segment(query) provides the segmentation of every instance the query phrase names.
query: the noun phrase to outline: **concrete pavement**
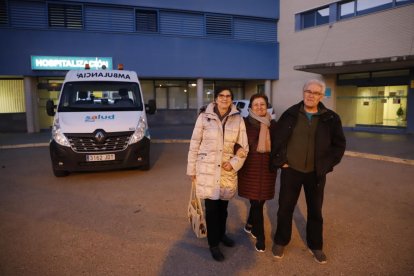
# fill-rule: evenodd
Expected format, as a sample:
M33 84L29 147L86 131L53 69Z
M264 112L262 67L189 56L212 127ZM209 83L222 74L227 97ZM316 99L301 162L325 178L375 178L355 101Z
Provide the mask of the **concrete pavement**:
M292 239L282 260L275 259L271 254L272 237L276 227L279 184L277 180L275 199L266 202L265 215L266 253L259 253L254 250L254 240L243 231L249 204L247 200L237 196L229 202L228 234L237 241L234 248L222 248L226 259L223 263L216 263L210 256L206 239L197 239L191 231L186 215L190 183L185 173L188 144L178 143L155 143L152 147L152 167L150 171L131 170L83 173L74 173L64 178L55 178L51 171L47 147L10 148L0 150L0 275L196 275L402 275L414 275L414 204L413 167L409 165L345 156L342 161L328 177L325 189L324 212L324 249L328 257L328 264L320 265L314 262L307 250L305 239L306 208L303 192L295 209Z
M306 208L303 192L294 213L294 228L291 241L282 260L277 260L271 255L272 237L276 227L277 196L265 204L266 253L256 253L253 241L242 230L248 212L248 201L237 196L229 206L228 232L237 242L236 248L222 248L227 260L220 264L211 259L205 239L196 239L191 232L185 214L189 191L185 173L186 155L193 125L152 126L151 132L155 162L150 172L122 171L99 173L74 174L62 179L53 178L48 162L31 162L30 160L48 159L49 132L33 133L0 133L0 230L0 275L72 275L76 274L99 275L317 275L414 275L414 226L413 221L414 135L386 134L346 131L347 151L343 160L328 177L325 193L324 214L325 251L328 257L328 265L317 265L306 250ZM174 165L169 159L174 156Z

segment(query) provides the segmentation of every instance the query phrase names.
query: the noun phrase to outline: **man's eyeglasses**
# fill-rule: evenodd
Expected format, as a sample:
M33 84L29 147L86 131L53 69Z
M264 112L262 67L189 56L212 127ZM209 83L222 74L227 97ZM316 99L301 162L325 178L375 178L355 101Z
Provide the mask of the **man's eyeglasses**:
M231 98L231 95L224 95L220 94L219 93L218 98L223 99L227 98Z
M308 90L305 90L304 93L309 95L316 96L323 96L324 94L320 92Z

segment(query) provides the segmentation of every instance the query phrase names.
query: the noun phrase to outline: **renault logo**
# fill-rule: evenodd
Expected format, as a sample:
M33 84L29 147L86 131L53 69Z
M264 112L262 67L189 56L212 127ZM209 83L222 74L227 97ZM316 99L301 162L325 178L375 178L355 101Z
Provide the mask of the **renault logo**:
M96 132L94 136L96 142L99 143L103 143L105 140L105 132L103 130L100 130L96 131Z

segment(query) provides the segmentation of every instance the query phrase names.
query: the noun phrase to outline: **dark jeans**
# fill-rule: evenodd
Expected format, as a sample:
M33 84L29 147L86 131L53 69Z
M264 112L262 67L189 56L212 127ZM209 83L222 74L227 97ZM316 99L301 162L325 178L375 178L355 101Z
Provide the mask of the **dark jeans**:
M210 247L218 246L222 238L226 232L226 222L228 213L227 210L228 204L228 200L215 200L205 199L206 218L207 228L207 235L208 243Z
M257 239L261 241L265 241L264 228L263 205L264 207L265 201L266 200L250 200L250 207L249 214L247 222L248 224L252 225L252 233Z
M281 173L281 184L279 196L279 205L277 223L277 229L274 238L275 244L286 246L291 241L293 211L300 195L302 184L304 189L307 206L307 215L306 234L307 244L310 249L317 250L321 250L323 246L323 225L322 208L325 182L326 178L318 178L314 172L308 173L303 173L290 168L284 168Z

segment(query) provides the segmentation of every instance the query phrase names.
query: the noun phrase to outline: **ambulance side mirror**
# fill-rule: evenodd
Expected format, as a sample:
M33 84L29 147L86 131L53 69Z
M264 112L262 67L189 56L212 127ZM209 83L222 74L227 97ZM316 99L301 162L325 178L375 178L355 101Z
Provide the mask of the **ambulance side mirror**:
M53 116L55 115L55 111L56 105L55 105L53 100L49 99L48 101L47 99L46 106L46 111L49 116Z
M145 104L145 109L147 114L151 114L149 115L155 114L156 110L156 103L155 99L150 99L152 100L148 100L148 104Z

